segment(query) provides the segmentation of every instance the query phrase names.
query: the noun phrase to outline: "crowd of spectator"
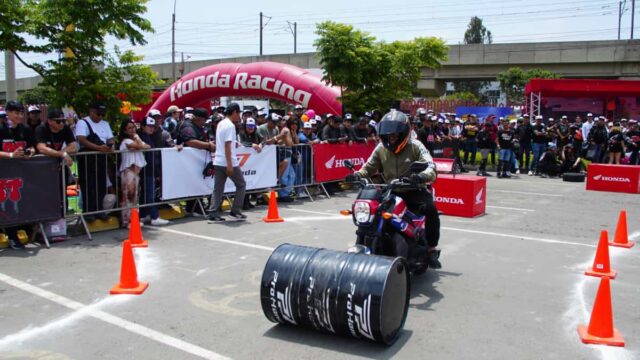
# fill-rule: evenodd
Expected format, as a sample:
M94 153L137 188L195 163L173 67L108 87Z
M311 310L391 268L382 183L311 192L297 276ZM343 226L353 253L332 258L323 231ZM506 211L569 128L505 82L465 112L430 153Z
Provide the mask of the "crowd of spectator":
M34 106L26 109L19 102L9 102L0 113L0 158L27 158L37 153L63 159L66 166L72 166L75 152L91 152L77 158L77 179L81 192L81 206L87 220L106 217L106 210L113 208L118 196L120 207L130 208L140 203L149 205L141 208L142 222L155 226L167 225L168 221L160 218L157 206L150 206L158 200L156 191L161 183L161 157L158 151L139 151L148 149L193 147L217 154L218 126L229 118L236 119L224 126L235 126L234 142L259 152L267 145L277 145L279 201L288 202L300 195L300 186L310 182L311 151L304 151L306 145L326 143L331 144L378 143L376 127L382 116L382 111L373 110L360 116L328 114L319 115L298 105L288 113L263 109L238 109L238 115L225 113L228 109L223 106L216 106L209 109L171 106L163 112L159 109L151 109L141 121L126 120L121 123L116 137L109 123L104 118L107 112L106 107L98 102L91 104L87 116L76 121L54 108L49 108L46 121L40 121L40 108ZM488 165L494 166L499 178L509 178L521 173L551 177L568 172L584 172L585 160L602 163L639 165L640 134L637 121L624 119L611 120L588 113L584 122L579 115L572 119L562 115L559 120L527 115L506 119L490 115L483 119L471 114L459 117L451 113L438 113L420 108L412 118L411 138L419 141L432 153L446 141L451 148L457 165L465 173L473 166L479 176L489 176ZM115 173L110 172L107 157L98 153L111 153L116 149L121 150ZM261 198L248 194L242 198L242 210L251 209ZM122 227L130 226L129 210L123 210L120 219ZM219 215L219 202L210 201L208 210ZM199 211L192 200L186 205L189 211ZM67 180L74 178L67 169ZM238 203L233 210L239 214Z

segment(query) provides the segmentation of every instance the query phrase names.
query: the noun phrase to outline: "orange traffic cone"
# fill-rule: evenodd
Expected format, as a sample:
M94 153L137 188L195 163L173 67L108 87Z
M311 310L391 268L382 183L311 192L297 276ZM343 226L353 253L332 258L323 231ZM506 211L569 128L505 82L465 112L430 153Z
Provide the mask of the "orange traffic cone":
M278 211L276 195L274 191L271 191L270 194L269 198L269 202L268 213L266 217L263 217L263 221L268 223L277 222L282 222L285 220L279 216L279 212Z
M616 278L616 271L610 268L610 261L608 245L608 234L606 230L602 230L601 233L600 238L596 252L596 254L592 268L585 271L585 275L593 276L598 277L608 277L612 279Z
M110 294L133 294L137 295L143 293L148 286L148 283L138 281L137 276L137 272L132 248L129 240L125 240L123 243L123 251L121 267L120 280L110 291Z
M624 346L625 344L623 337L613 325L611 297L610 285L610 281L608 277L603 277L597 293L588 327L583 325L578 325L578 333L583 343L592 344L600 344L614 346Z
M142 238L142 234L140 225L139 214L137 208L133 208L131 211L130 224L130 230L128 239L131 243L131 247L136 248L148 248L148 242Z
M618 223L616 229L614 241L609 243L609 245L619 247L630 248L635 244L629 241L628 239L626 215L626 210L622 210L620 213Z

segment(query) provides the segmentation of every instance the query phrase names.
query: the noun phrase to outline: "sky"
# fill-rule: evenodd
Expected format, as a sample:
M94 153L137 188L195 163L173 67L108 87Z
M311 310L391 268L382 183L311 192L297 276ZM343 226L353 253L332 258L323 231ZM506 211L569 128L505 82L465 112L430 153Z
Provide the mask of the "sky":
M469 20L472 16L480 17L487 29L491 31L494 43L542 42L559 41L606 40L617 39L618 17L618 0L534 0L409 0L405 1L361 0L284 1L254 0L221 1L205 0L151 0L147 5L148 11L144 16L152 22L155 32L146 34L148 45L136 48L125 42L108 41L109 49L116 45L125 50L131 49L145 56L144 62L149 64L171 62L171 15L176 4L176 61L180 62L183 52L186 61L253 55L259 55L259 14L263 11L263 54L276 54L293 53L293 22L297 22L297 52L314 52L315 24L327 20L351 24L356 28L368 32L383 41L410 40L416 37L435 36L444 39L448 45L461 43ZM622 40L630 37L630 0L627 0L622 20ZM36 75L16 60L16 72L18 78ZM41 61L43 56L22 54L29 61ZM635 20L635 38L640 37L640 17ZM0 60L0 80L4 79L4 56ZM635 15L640 15L640 2Z

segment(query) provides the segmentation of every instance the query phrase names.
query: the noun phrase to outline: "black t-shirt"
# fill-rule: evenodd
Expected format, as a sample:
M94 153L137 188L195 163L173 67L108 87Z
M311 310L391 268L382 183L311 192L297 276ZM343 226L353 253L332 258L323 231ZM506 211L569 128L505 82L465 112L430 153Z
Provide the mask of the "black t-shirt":
M421 141L426 147L428 143L429 144L435 143L437 136L436 130L432 127L430 126L426 126L419 130L418 129L417 136L418 140Z
M192 121L186 120L180 126L177 144L184 144L188 141L193 140L198 140L206 142L208 141L205 131L194 124Z
M544 124L538 124L533 126L533 135L532 139L534 143L538 143L538 144L542 143L546 143L548 142L548 138L546 134L546 128ZM535 133L536 131L544 133L545 134L538 135Z
M524 124L520 126L519 126L517 130L517 134L520 142L523 143L530 143L533 137L533 128L531 124Z
M50 128L48 123L43 123L36 128L35 135L36 143L44 143L48 147L53 149L57 151L61 150L64 144L68 145L76 141L74 135L69 127L65 125L62 130L57 133L53 133Z
M35 139L31 130L29 127L22 124L18 124L15 128L10 128L4 127L0 132L0 149L4 152L13 152L21 147L24 149L36 146L35 145Z
M515 137L514 131L510 129L504 130L502 130L502 129L498 131L497 136L499 144L501 149L512 149L513 147L513 141Z
M469 123L464 126L462 134L467 140L475 139L477 135L479 130L477 125L475 124Z
M491 140L491 133L489 129L485 128L484 128L477 133L478 148L482 149L490 149L492 148L494 143Z

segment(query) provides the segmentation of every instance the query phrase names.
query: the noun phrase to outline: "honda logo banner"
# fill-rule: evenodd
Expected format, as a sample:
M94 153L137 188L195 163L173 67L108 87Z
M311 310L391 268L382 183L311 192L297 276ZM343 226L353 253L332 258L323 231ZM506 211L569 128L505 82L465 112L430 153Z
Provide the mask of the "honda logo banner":
M313 153L315 177L316 182L326 182L344 179L351 171L345 166L344 162L348 160L354 165L356 169L360 169L364 165L375 148L375 144L316 144L313 149Z
M62 215L61 176L59 159L48 157L34 157L28 160L9 159L0 159L0 209L0 227L22 224L40 222L60 219Z
M437 179L433 186L434 201L437 209L446 215L465 217L474 217L485 214L486 204L486 178L474 176L454 176L446 174L441 174Z
M207 151L193 148L185 148L180 152L172 148L162 150L162 200L211 195L214 187L213 173L207 176L203 176L203 169L212 159L211 153ZM260 154L251 148L242 147L236 148L236 153L248 190L274 187L277 182L276 146L265 146ZM235 192L235 186L231 180L227 179L225 186L225 193Z
M588 170L586 188L588 190L615 192L631 193L635 194L640 193L640 166L619 165L599 164L588 164Z

